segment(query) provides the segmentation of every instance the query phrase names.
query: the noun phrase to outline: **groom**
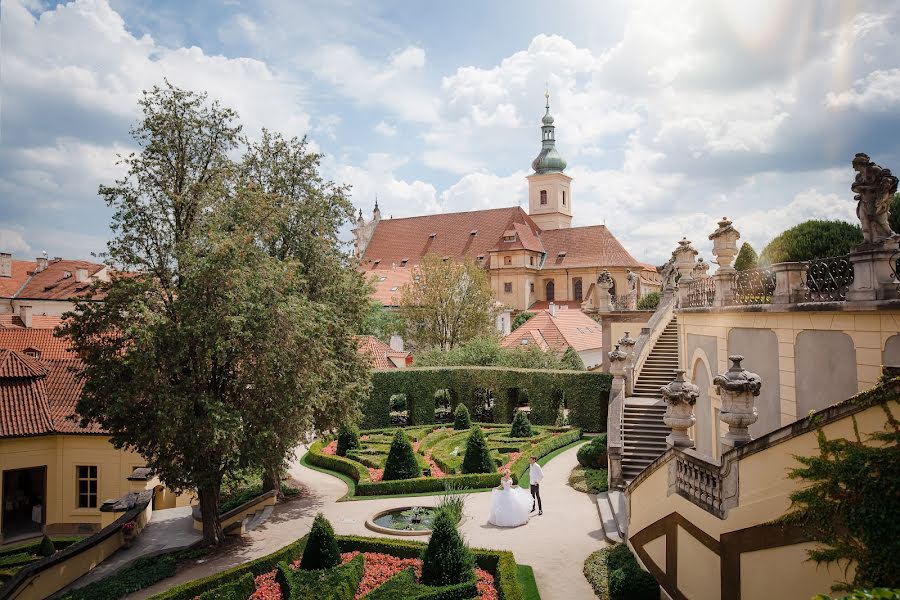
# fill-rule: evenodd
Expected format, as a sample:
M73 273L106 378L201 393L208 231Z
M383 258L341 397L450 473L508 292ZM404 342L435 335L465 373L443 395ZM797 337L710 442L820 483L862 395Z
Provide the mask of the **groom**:
M543 515L540 493L540 483L543 478L543 472L540 465L537 462L535 456L530 456L529 478L530 482L530 489L533 500L533 504L531 512L534 512L536 503L539 515Z

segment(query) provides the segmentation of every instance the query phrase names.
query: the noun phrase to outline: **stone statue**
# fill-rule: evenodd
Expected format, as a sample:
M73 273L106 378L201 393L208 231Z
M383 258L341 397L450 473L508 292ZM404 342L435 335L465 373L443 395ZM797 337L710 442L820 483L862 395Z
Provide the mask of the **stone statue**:
M858 201L857 211L865 242L871 244L878 244L895 235L888 222L889 207L893 196L898 190L898 178L891 174L890 170L879 166L870 160L869 156L863 153L857 153L852 162L853 169L857 172L854 183L850 187L855 194L854 199Z
M626 281L627 279L629 293L636 292L638 278L639 276L635 273L629 269L627 270Z
M671 289L675 287L677 281L678 271L675 267L675 261L674 256L662 266L658 268L663 284L663 289Z

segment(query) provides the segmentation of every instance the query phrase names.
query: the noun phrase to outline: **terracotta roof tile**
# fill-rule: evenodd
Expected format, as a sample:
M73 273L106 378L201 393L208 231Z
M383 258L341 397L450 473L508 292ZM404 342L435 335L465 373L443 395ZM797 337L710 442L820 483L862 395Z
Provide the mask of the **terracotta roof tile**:
M373 368L379 369L388 368L395 368L398 366L394 362L390 360L391 357L400 359L405 362L410 355L409 352L393 350L390 346L373 336L366 335L356 336L359 352L367 354L371 357Z
M562 353L570 346L579 351L602 348L602 332L601 325L580 311L573 309L558 309L556 316L552 316L549 311L541 311L503 339L501 343L504 347L510 348L521 347L523 338L540 340L549 348L556 352Z
M377 225L363 257L363 269L383 269L401 265L404 258L409 260L406 266L418 265L424 256L430 253L457 259L468 258L475 259L480 255L485 255L502 241L504 231L512 229L519 231L515 224L522 224L533 228L533 223L520 206L494 209L430 215L395 219L382 219ZM534 240L529 237L516 243L533 245Z
M21 352L32 349L39 351L41 360L52 360L76 358L75 353L70 350L68 340L56 337L53 329L19 328L0 328L0 348L5 348Z
M11 260L11 277L0 277L0 297L7 298L14 297L18 291L22 288L37 265L34 261Z
M39 378L47 375L48 369L37 359L22 353L6 349L0 349L0 378Z
M548 253L543 266L558 268L593 267L616 267L641 268L642 264L630 254L604 225L541 231L540 237Z
M37 329L53 329L61 323L61 317L57 316L37 315L32 315L32 328ZM21 318L18 314L6 313L0 315L0 328L25 328L25 325Z
M86 428L80 427L77 420L70 418L76 414L75 409L83 387L82 383L77 380L75 371L81 364L77 359L43 361L48 365L49 371L46 381L47 396L49 400L50 412L55 430L62 433L105 433L99 424L93 423Z
M396 269L382 269L378 270L364 271L364 276L373 283L373 289L372 298L383 305L392 307L399 306L400 290L412 277L412 273L410 268L398 268Z
M38 361L23 354L3 349L0 352L0 436L35 435L54 431L45 383L48 369Z
M84 294L92 283L91 277L106 277L106 266L101 264L78 260L49 260L47 268L39 272L32 274L15 296L19 300L67 300L75 298ZM76 281L76 274L78 269L86 269L89 280L80 282Z

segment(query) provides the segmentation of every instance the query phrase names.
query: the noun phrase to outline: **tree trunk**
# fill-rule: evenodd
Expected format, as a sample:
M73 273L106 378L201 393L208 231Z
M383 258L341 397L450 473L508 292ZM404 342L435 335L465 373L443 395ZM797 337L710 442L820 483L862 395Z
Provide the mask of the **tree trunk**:
M280 467L267 466L263 471L262 480L262 489L264 493L272 490L276 490L276 497L279 499L283 499L283 495L281 489L281 479L280 477L281 471Z
M220 484L205 486L198 489L203 528L203 539L204 545L211 546L215 546L224 541L224 533L222 527L219 511L220 489Z

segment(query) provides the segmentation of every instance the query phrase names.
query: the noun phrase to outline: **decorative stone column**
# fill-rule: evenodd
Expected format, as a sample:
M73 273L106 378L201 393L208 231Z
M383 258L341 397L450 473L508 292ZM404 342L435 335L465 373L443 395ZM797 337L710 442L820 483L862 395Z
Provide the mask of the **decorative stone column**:
M610 364L610 373L613 377L612 388L615 392L624 388L625 366L627 358L627 353L620 349L620 345L616 344L614 350L608 353Z
M609 470L609 484L611 488L622 489L625 485L622 469L623 446L622 442L621 421L624 409L625 385L624 370L627 354L621 350L617 343L614 350L608 353L610 365L610 372L613 376L610 397L607 428L608 434L608 443L607 450Z
M624 368L626 391L627 395L631 393L634 384L633 377L634 363L635 359L634 352L634 347L637 341L630 337L630 333L626 331L623 337L618 340L617 344L627 355Z
M791 304L807 301L807 292L806 279L808 268L808 263L796 262L786 262L773 264L771 268L775 276L775 289L772 299L772 304Z
M734 304L734 278L735 270L731 264L738 251L737 242L741 234L733 227L732 223L727 217L723 217L718 223L718 228L708 237L713 243L713 254L716 258L718 268L714 276L716 284L716 291L714 306L726 306Z
M758 420L758 411L754 404L754 398L760 395L761 379L757 374L744 370L740 362L745 358L740 355L732 355L728 357L732 365L726 373L717 375L712 381L717 388L721 398L720 419L729 426L729 430L721 438L721 452L724 453L731 449L742 445L752 440L747 428Z
M854 279L846 295L846 301L868 301L898 298L898 282L893 270L896 261L900 256L898 249L899 236L891 228L888 220L889 206L898 188L898 179L891 171L876 164L865 153L857 153L851 163L857 174L851 188L855 194L854 198L857 202L857 211L864 239L864 243L852 249L849 258L854 270Z
M687 296L690 285L693 279L693 269L698 251L691 246L691 242L684 237L678 244L678 248L673 252L674 266L680 275L678 283L678 299L681 306L685 306L687 302Z
M596 291L598 298L597 300L598 312L611 312L611 296L609 290L613 287L614 283L611 275L608 270L604 269L600 274L597 280Z
M693 412L693 408L699 396L699 387L684 380L685 369L677 369L675 380L660 388L661 396L668 406L662 421L673 430L665 439L670 446L687 448L693 447L694 443L688 435L687 430L694 425L696 419Z

